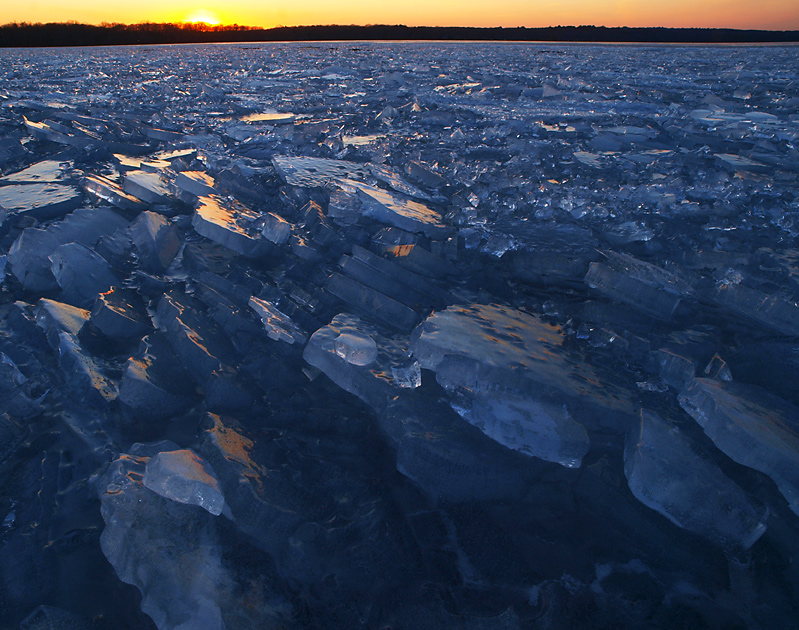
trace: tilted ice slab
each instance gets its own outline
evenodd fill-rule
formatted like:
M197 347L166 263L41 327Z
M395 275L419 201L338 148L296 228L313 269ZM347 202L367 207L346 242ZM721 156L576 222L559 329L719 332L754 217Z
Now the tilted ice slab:
M182 629L222 630L226 627L220 608L224 603L226 589L233 585L223 567L211 516L195 507L168 500L147 489L142 481L147 472L148 457L122 454L110 466L98 483L101 513L106 525L100 537L100 547L121 581L136 586L142 593L141 609L152 618L159 630Z
M679 397L680 404L700 425L720 450L737 462L762 472L772 478L787 501L790 509L799 515L799 409L758 387L703 378L697 378Z
M274 246L272 242L263 237L254 224L262 215L239 204L227 204L217 197L200 197L192 222L194 229L201 235L231 250L250 258L258 258L270 252Z
M37 325L44 330L49 339L60 332L67 332L72 335L77 335L85 323L89 320L90 311L42 297L37 303L36 314Z
M286 243L291 235L291 224L279 216L268 212L264 214L264 225L262 229L262 235L268 240L277 245L282 245Z
M0 183L58 183L67 180L70 172L73 166L70 162L62 162L55 160L44 160L19 171L0 178Z
M124 210L142 210L146 208L147 204L136 197L127 193L119 186L114 182L104 177L97 175L88 175L81 180L81 185L84 189L88 193L97 199L105 202Z
M379 411L404 388L415 388L421 384L421 377L417 363L409 358L407 351L401 343L379 334L372 326L353 315L339 314L333 318L330 324L319 329L314 333L305 348L303 356L306 361L323 372L341 388L355 395Z
M592 262L584 279L588 286L614 300L628 305L642 313L659 320L668 321L677 309L683 296L689 294L691 288L678 276L656 266L628 255L615 252L604 252L605 263Z
M649 410L642 410L639 427L627 436L625 448L625 473L630 489L635 497L644 504L662 514L676 525L715 541L726 547L748 549L766 530L767 509L752 499L722 472L715 463L697 449L679 430Z
M118 400L126 414L131 417L137 429L147 429L180 414L191 405L194 388L191 378L182 368L164 333L157 332L144 338L136 355L130 357L126 363L121 382Z
M147 462L143 481L145 487L168 499L182 503L199 506L214 515L222 514L225 502L218 480L210 464L189 449L157 453Z
M293 124L296 117L294 113L271 111L260 113L254 113L243 116L239 119L243 122L254 123L265 123L275 125Z
M80 243L68 243L58 247L50 256L51 264L51 271L61 289L61 294L64 301L81 307L90 308L94 303L99 294L120 283L119 279L111 270L106 260L91 249Z
M176 231L163 216L149 211L141 213L131 226L131 239L136 247L140 263L143 269L158 273L166 270L180 249L182 243Z
M152 323L142 298L134 291L113 286L111 290L99 294L91 311L90 321L94 328L110 339L141 339L152 327Z
M792 336L799 336L799 303L794 300L786 300L778 294L771 295L739 284L731 284L718 287L713 297L716 303L738 316L765 326L781 334Z
M128 221L109 208L77 209L60 222L49 225L46 229L26 228L9 249L8 260L12 267L12 273L22 283L26 290L35 291L48 291L59 287L51 271L49 257L59 246L73 242L81 243L90 247L94 246L100 236L113 233L116 229L127 227Z
M179 189L198 197L219 194L215 187L214 179L209 175L200 171L183 171L178 174L175 180L175 186Z
M590 445L586 430L571 417L565 405L561 405L510 396L498 397L488 395L464 396L454 399L452 405L457 413L492 439L509 448L548 461L555 462L570 468L579 467Z
M128 193L147 203L154 204L158 204L169 203L172 196L170 189L164 181L159 173L155 173L143 171L131 171L125 174L123 182L123 189Z
M255 297L250 297L248 303L251 308L259 315L270 338L277 341L283 341L289 344L297 343L304 344L307 339L306 335L299 328L289 317L268 301Z
M423 204L388 191L354 182L348 182L351 186L355 187L361 200L363 214L384 223L412 232L421 232L432 238L445 238L450 235L451 229L442 223L440 214Z
M521 311L497 305L471 305L450 307L427 318L411 335L411 349L421 366L435 371L437 380L445 388L458 394L451 403L462 416L497 441L512 449L569 467L578 467L590 444L584 427L573 419L569 407L578 405L579 398L593 399L599 406L609 405L602 388L595 385L596 377L587 372L579 376L576 367L566 360L560 348L562 339L558 330Z
M9 213L31 216L39 220L50 219L65 215L81 205L83 200L81 193L77 188L65 184L44 182L46 183L25 183L0 186L0 207L5 209Z
M506 306L496 305L471 304L450 307L432 314L413 331L410 344L412 353L419 361L422 367L436 371L438 381L448 388L467 387L473 391L488 393L493 392L520 393L529 392L531 385L540 396L576 396L592 398L594 403L603 407L614 407L610 384L601 382L591 368L568 357L562 348L563 336L557 327L546 324L533 315Z
M118 390L116 382L106 376L100 363L82 347L76 336L66 332L58 333L59 344L57 350L59 364L67 379L67 389L71 396L82 403L87 402L101 406L111 402L118 396Z

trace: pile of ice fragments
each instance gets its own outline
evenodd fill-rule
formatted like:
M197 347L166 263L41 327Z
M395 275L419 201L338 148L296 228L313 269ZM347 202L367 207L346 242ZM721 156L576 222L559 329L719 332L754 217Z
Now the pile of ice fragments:
M799 617L799 76L795 48L687 48L363 43L22 51L0 50L0 613L2 627L211 629L270 628L791 628Z

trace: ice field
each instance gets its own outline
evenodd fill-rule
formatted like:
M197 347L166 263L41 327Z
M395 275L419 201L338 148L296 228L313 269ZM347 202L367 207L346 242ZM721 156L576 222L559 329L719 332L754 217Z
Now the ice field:
M0 629L245 629L791 629L799 620L799 52L796 46L689 46L351 42L0 50Z

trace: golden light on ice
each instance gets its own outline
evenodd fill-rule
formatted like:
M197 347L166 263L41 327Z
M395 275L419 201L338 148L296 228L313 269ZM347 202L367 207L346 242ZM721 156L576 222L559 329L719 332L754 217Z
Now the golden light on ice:
M212 26L216 26L222 23L221 21L213 12L203 9L195 10L185 18L183 22L199 24L202 23Z

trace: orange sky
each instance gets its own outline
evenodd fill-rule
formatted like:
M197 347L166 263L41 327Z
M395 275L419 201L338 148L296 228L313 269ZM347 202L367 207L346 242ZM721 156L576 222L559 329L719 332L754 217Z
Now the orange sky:
M283 3L260 0L231 0L224 2L207 2L199 0L138 0L122 4L98 0L29 0L22 2L4 2L0 14L0 24L16 21L39 22L73 20L86 23L115 22L129 23L186 21L200 19L253 26L325 24L386 24L472 26L540 26L589 24L611 26L726 27L790 30L799 28L799 0L660 0L405 0L398 2L376 2L372 0L293 0Z

